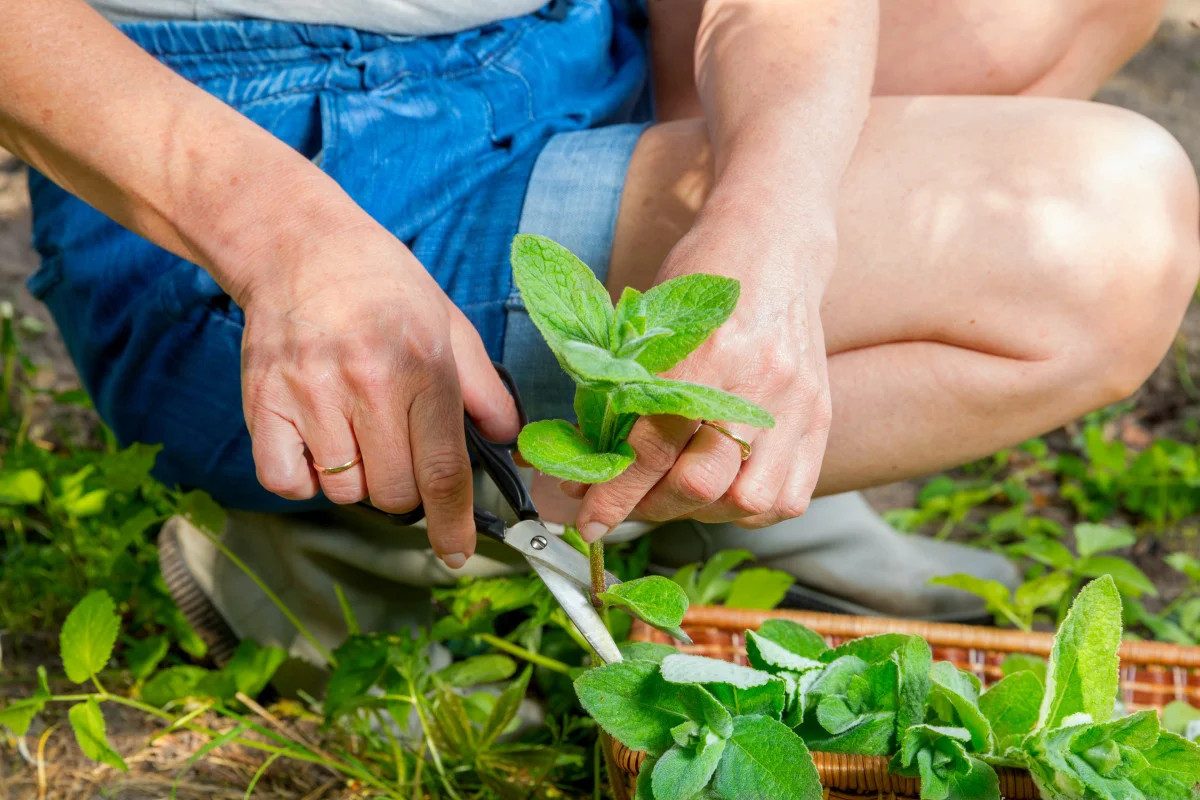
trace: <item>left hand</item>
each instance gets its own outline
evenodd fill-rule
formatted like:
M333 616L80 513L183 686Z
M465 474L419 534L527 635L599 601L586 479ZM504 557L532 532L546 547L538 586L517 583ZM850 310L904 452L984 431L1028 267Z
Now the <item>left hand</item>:
M688 273L719 273L741 280L741 297L732 317L667 376L721 388L757 403L773 414L777 425L768 431L731 423L725 427L752 444L752 456L743 464L739 446L728 437L695 421L673 416L642 417L634 426L628 440L638 456L634 464L615 480L587 487L566 484L563 490L583 499L577 518L581 534L588 542L600 538L632 513L655 522L688 516L703 522L731 522L747 528L764 527L805 513L816 485L829 431L831 410L824 338L819 316L822 281L837 253L831 236L809 236L788 226L774 228L759 215L715 207L710 201L692 229L677 243L662 267L655 283Z

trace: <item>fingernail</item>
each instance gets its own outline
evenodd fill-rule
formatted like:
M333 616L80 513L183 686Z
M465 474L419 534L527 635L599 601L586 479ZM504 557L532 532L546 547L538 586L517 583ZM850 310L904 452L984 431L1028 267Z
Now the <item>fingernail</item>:
M583 525L579 528L580 535L583 540L590 543L599 540L608 533L608 528L603 523L597 522L590 522Z
M451 569L458 569L463 567L467 560L468 557L465 553L458 552L454 553L446 554L441 557L444 563Z

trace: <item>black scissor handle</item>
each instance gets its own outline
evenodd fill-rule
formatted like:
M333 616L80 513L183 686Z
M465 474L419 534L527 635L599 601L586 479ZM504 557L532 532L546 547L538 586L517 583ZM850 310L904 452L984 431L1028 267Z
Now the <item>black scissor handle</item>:
M469 415L464 413L464 426L469 447L498 488L510 507L521 521L538 518L538 513L528 489L521 479L511 453L516 447L516 438L506 442L494 442L483 435ZM474 517L477 531L503 541L506 525L500 517L476 505L474 509ZM401 526L413 525L426 517L422 503L408 512L390 513L377 508L365 501L359 504L374 514L386 517L389 522ZM520 428L525 426L527 417L515 380L503 365L493 361L494 367L513 399L518 415Z

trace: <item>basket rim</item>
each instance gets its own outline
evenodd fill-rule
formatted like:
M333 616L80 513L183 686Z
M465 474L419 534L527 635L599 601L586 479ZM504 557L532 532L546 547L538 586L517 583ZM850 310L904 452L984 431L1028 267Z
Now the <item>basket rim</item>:
M683 627L704 627L741 632L747 629L757 630L767 619L785 619L800 623L820 634L847 639L886 633L916 634L925 639L931 646L989 650L999 652L1049 656L1053 645L1054 634L884 617L866 617L807 611L734 609L714 606L692 606L682 622ZM1123 641L1120 650L1121 661L1128 665L1200 668L1200 647L1143 641Z

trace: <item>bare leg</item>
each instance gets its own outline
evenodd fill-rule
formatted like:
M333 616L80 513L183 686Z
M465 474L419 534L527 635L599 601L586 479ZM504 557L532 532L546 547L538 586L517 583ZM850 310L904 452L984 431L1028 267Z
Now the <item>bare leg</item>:
M875 90L876 95L1015 94L1088 98L1151 38L1167 0L881 0L881 35ZM650 5L653 56L658 113L661 121L686 119L702 114L693 80L693 46L703 0L660 0Z
M1151 122L1119 109L1079 102L1017 98L888 98L876 100L843 189L840 223L841 259L821 308L830 360L834 421L817 493L828 494L874 485L963 463L1047 430L1132 392L1146 378L1170 343L1196 282L1200 260L1197 189L1191 165L1174 140ZM610 288L646 286L705 198L711 180L710 153L703 125L691 121L658 126L642 137L629 171L609 277Z

